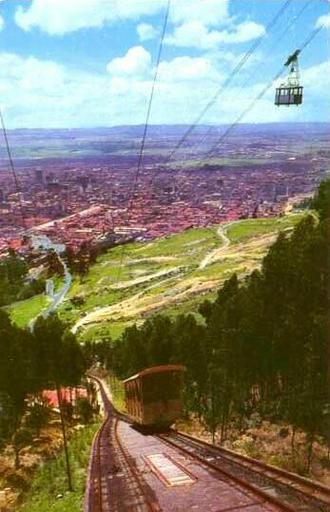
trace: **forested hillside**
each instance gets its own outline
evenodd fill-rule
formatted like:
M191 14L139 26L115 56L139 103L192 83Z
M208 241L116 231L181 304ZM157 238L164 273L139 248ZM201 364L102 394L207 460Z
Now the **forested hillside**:
M131 327L126 330L120 342L113 345L111 362L120 378L126 377L145 367L170 362L184 363L187 367L185 400L187 411L197 413L213 432L220 427L223 440L230 422L239 422L256 410L261 416L272 421L282 420L294 426L292 432L293 442L296 427L308 433L309 449L308 465L315 436L329 432L330 343L329 308L329 244L330 222L329 214L330 182L324 182L312 203L319 215L311 213L296 226L292 234L281 233L263 260L261 269L254 271L240 282L235 274L221 287L214 302L206 301L199 308L206 322L200 326L192 315L182 315L173 320L163 315L157 315L147 320L141 328Z

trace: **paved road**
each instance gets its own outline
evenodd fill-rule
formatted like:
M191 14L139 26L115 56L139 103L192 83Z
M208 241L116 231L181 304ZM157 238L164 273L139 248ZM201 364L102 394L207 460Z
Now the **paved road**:
M30 321L29 326L30 329L33 330L35 322L40 315L46 318L55 311L64 299L69 290L71 286L72 280L72 276L68 268L66 263L62 257L60 256L63 251L63 246L57 244L53 244L50 239L46 237L36 239L35 243L39 246L46 250L53 249L57 254L58 258L61 263L63 267L64 273L64 284L58 292L53 295L51 304L40 313L36 317Z

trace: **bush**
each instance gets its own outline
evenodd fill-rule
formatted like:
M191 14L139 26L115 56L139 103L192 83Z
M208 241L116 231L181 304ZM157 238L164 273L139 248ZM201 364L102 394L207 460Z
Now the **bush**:
M79 417L84 424L90 423L92 421L94 413L94 410L88 399L84 397L80 397L82 398L77 399L75 407L75 412Z
M35 403L31 406L28 409L26 420L26 425L32 429L36 431L38 437L40 434L40 429L47 424L50 416L50 408L47 402L44 401L40 403Z

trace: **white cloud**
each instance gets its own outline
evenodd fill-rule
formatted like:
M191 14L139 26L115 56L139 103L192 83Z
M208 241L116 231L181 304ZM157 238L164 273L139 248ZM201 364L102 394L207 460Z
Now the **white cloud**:
M195 57L184 56L178 57L170 61L164 61L159 64L159 78L161 81L170 82L184 81L195 80L210 79L212 74L213 79L215 76L215 71L212 67L210 60L202 57Z
M140 76L145 74L149 70L151 62L151 56L149 52L145 48L141 46L135 46L128 50L124 57L115 58L108 63L107 67L107 71L112 74L117 75L131 75Z
M326 14L328 15L324 15L320 17L319 17L316 23L316 27L320 27L323 26L326 28L330 28L330 14Z
M66 33L89 27L101 27L106 23L126 19L137 19L142 16L155 14L163 8L163 3L158 1L142 0L60 0L32 0L31 4L27 7L19 6L16 11L15 16L15 21L22 29L29 30L34 27L37 27L51 35L62 35Z
M318 90L323 97L324 92L329 90L328 95L330 97L330 61L326 61L324 62L310 67L303 71L302 78L302 82L305 87L305 92L311 89L314 91ZM326 104L329 105L329 102Z
M184 23L190 21L198 21L206 25L212 25L223 24L226 20L228 16L229 0L174 0L171 5L171 20L176 24Z
M14 54L0 53L0 92L1 102L4 109L8 128L21 127L74 127L127 124L138 124L144 121L152 83L152 64L146 56L145 75L126 72L128 68L116 67L110 72L97 73L85 72L63 66L55 62L38 60L34 57L23 58ZM161 62L152 109L151 123L191 123L196 116L196 108L199 112L213 95L223 80L223 63L209 57L194 57L184 56ZM309 121L317 119L327 121L328 113L325 107L330 101L330 63L324 62L316 66L305 69L302 75L305 97L303 106L299 108L282 109L274 106L274 86L269 90L263 99L259 101L244 120L246 122L258 122L294 120ZM244 88L230 87L204 118L202 122L231 123L247 107L264 87L266 83L260 83ZM322 93L323 104L319 99Z
M140 41L145 41L153 39L158 35L158 31L151 25L146 23L142 23L137 26L137 31Z
M126 19L138 19L143 16L153 15L164 10L166 6L166 0L45 0L32 0L28 7L18 6L15 15L15 21L22 29L27 30L36 27L51 35L62 35L66 33L89 27L100 27L109 22ZM191 21L199 21L207 25L222 24L227 20L229 0L172 0L170 14L171 21L176 24Z
M265 30L264 26L253 22L243 22L239 24L230 31L226 30L219 31L210 29L200 21L192 21L181 25L174 30L173 34L166 38L166 43L169 44L180 47L192 47L204 49L211 49L217 47L220 43L234 44L246 42L258 38L265 34Z
M0 31L4 29L5 25L5 23L4 19L0 14Z
M25 31L37 28L51 35L63 35L67 33L90 27L99 28L105 24L128 19L137 20L143 17L163 13L166 7L166 0L31 0L28 6L18 6L15 13L15 22ZM234 42L233 37L238 41L246 41L254 37L254 33L261 28L252 22L243 23L230 32L219 32L210 30L210 27L224 27L232 24L229 15L229 0L172 0L170 11L170 20L178 30L178 35L173 37L178 47L184 45L180 43L180 32L187 41L186 32L190 25L199 24L205 33L203 37L203 48L210 48L218 42ZM157 32L153 26L145 22L138 25L137 29L141 42L156 37Z

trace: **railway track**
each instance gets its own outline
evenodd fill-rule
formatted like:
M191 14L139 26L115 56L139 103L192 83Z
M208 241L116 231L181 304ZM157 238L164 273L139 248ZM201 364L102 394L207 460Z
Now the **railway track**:
M158 512L160 509L153 499L152 494L140 477L133 461L125 449L118 434L118 423L123 420L118 417L102 386L100 386L101 394L105 409L106 417L94 439L91 456L85 499L84 512L126 512L130 510L142 512Z
M209 468L216 477L233 487L244 489L247 494L256 497L257 510L261 510L260 505L267 510L276 510L284 512L330 512L330 490L322 485L299 476L223 448L214 446L185 434L174 431L150 436L187 457L194 463L204 468ZM121 440L122 425L132 422L127 416L115 410L111 402L111 397L107 395L103 382L99 379L92 377L99 385L106 417L94 440L88 478L84 512L125 512L129 510L139 512L158 512L162 510L152 489L143 478L137 462L142 457L134 458L125 447L125 438ZM236 510L235 506L229 510Z
M294 512L330 512L330 489L322 485L299 476L223 448L214 446L185 434L172 431L170 433L158 435L159 439L215 470L233 478L237 482L251 489L264 498L272 502L283 510Z

